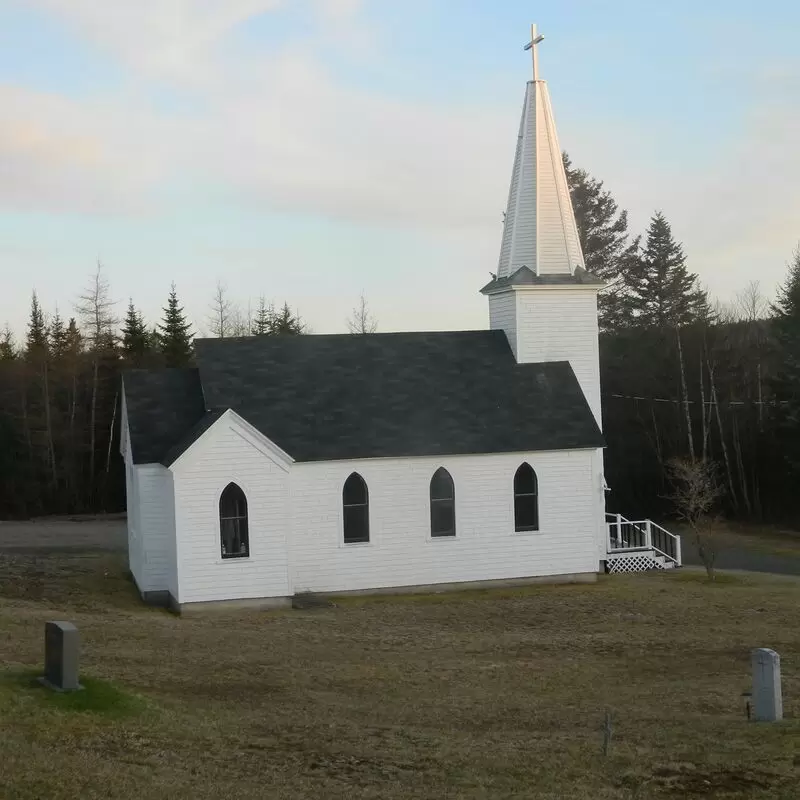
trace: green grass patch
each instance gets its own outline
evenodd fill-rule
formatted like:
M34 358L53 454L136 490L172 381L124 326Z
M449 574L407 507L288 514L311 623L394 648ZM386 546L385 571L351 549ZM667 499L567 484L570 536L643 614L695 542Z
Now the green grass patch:
M67 712L94 714L118 719L134 716L144 710L145 704L140 697L124 691L109 681L91 677L81 676L80 681L83 689L71 692L57 692L45 686L38 681L42 671L31 669L0 673L0 690L7 701L12 700L14 694L23 695L38 702L41 706Z

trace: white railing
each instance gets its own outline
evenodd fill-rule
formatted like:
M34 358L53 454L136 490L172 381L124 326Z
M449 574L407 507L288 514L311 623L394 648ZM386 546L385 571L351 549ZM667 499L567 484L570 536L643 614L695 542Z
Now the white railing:
M679 566L682 564L681 538L648 519L636 521L629 520L619 514L607 514L606 518L608 534L608 552L613 553L652 550Z

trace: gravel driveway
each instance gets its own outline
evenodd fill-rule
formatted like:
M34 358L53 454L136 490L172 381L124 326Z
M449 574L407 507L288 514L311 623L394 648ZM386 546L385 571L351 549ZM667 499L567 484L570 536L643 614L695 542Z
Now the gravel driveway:
M114 517L80 520L58 519L23 521L0 521L0 552L22 553L26 552L91 551L125 551L127 546L126 522L124 518Z
M126 523L124 517L111 517L84 519L53 519L25 521L0 521L0 552L19 553L29 552L94 551L125 552L127 545ZM730 569L793 575L800 575L800 556L794 557L747 548L726 545L718 555L716 567L721 570ZM688 536L683 536L684 563L688 565L702 565L699 557Z
M738 570L790 575L800 575L800 558L747 547L739 547L727 544L721 547L716 559L715 568L721 570ZM684 536L682 540L683 560L686 565L703 565L696 549L688 536Z

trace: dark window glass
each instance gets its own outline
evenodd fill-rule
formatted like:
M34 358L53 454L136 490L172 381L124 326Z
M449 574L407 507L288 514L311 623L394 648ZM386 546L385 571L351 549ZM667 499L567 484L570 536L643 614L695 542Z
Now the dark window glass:
M455 536L455 499L454 484L451 476L447 470L440 468L434 474L431 480L430 488L431 537Z
M514 497L515 531L533 531L539 529L538 508L538 481L534 470L529 464L525 463L520 466L515 475L514 482Z
M240 487L231 482L225 489L220 497L219 506L221 546L222 558L236 558L247 557L249 553L248 522L246 497Z
M359 474L353 472L345 482L343 490L343 515L344 543L369 542L369 505L367 484Z

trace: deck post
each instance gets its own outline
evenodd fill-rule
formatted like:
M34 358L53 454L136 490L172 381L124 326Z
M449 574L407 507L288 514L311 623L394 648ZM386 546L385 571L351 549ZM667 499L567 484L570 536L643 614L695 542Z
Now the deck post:
M651 520L647 519L645 522L645 531L646 539L645 544L648 549L652 549L652 537Z
M676 563L678 567L682 566L682 541L680 536L675 537L676 549Z
M618 513L616 516L616 521L617 533L616 538L617 548L622 547L622 515Z

